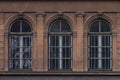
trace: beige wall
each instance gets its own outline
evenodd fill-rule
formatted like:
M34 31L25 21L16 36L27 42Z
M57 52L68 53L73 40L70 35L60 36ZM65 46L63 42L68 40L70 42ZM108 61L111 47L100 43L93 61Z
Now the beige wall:
M93 20L98 17L99 14L102 14L102 17L110 22L111 24L113 36L113 55L112 53L113 61L112 70L115 71L120 71L120 4L117 0L116 2L114 1L107 2L107 1L92 2L76 1L77 2L71 1L70 2L64 1L59 2L57 1L52 2L48 1L47 2L43 1L42 2L36 1L31 1L29 2L25 1L21 2L17 1L12 2L6 1L7 2L2 1L1 3L0 1L0 71L8 71L8 38L9 26L11 22L18 18L19 18L19 14L20 14L24 15L22 17L28 20L32 23L33 29L33 71L47 71L48 69L48 44L48 28L51 21L57 18L62 14L63 15L62 17L70 22L72 26L73 32L73 71L88 71L87 52L87 35L89 23Z
M102 1L104 0L100 1L53 1L55 0L51 1L40 1L42 2L38 1L17 1L13 0L15 1L1 1L0 4L0 12L3 11L7 12L11 11L9 12L14 11L24 11L22 12L31 11L49 11L47 12L51 11L49 12L54 11L92 11L96 12L97 11L109 11L114 12L118 11L119 13L120 9L119 1Z

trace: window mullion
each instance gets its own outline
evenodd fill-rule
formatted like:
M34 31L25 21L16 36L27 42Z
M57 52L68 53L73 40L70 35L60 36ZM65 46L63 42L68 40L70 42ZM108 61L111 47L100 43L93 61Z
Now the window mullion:
M62 30L61 27L62 29L61 23L62 25L61 19L59 23L60 25L60 32L62 32Z
M59 69L62 69L62 65L63 67L62 62L62 36L59 36L59 48L60 46L59 51Z
M71 51L70 55L72 55L70 56L71 58L71 64L70 68L72 68L72 57L73 57L72 52L72 36L70 34L71 41L70 45L71 43L71 49L70 47Z
M23 69L23 36L20 36L19 41L20 39L20 69Z
M112 69L112 36L110 36L110 41L109 39L110 43L110 69Z
M50 44L50 40L51 36L49 36L49 70L50 68L50 62L51 58L50 57L50 46L51 48Z
M102 67L102 36L100 35L98 35L98 68L101 69Z
M10 68L14 69L13 68L13 44L12 40L13 36L11 34L10 39L10 43L8 44L10 44L9 48L10 46L10 51L8 51L12 54L9 54L10 60L10 65L9 63Z
M22 20L20 20L20 32L22 32Z
M99 20L99 31L100 33L102 29L101 28L101 20Z

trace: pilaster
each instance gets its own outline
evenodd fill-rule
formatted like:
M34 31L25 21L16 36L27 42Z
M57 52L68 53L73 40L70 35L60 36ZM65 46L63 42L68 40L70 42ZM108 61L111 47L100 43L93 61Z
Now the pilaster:
M76 42L77 40L76 49L77 50L76 53L73 54L73 70L76 71L83 71L83 63L84 65L83 58L83 26L84 28L83 21L83 14L82 13L78 13L77 11L76 15L77 23L77 38Z
M37 37L36 35L37 39L36 43L37 43L35 47L36 49L37 47L36 51L37 49L36 55L36 59L35 64L36 62L36 67L37 69L35 70L39 71L43 71L44 65L44 55L43 57L44 51L43 50L44 46L43 41L44 43L43 37L44 33L43 35L44 31L44 12L39 12L41 13L37 13L36 18L37 16L37 30L36 28L37 32Z

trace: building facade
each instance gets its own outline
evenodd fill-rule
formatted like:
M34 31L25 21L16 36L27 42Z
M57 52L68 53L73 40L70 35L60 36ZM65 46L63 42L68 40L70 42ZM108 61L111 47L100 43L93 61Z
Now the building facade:
M102 80L106 79L113 80L119 80L120 70L120 57L119 53L120 43L120 3L119 1L103 1L101 0L97 1L93 0L81 1L71 1L67 0L63 1L54 1L56 0L50 1L32 1L23 0L14 1L0 1L0 76L1 80L22 80L20 79L27 80L57 80L55 79L62 80L97 80L95 79Z

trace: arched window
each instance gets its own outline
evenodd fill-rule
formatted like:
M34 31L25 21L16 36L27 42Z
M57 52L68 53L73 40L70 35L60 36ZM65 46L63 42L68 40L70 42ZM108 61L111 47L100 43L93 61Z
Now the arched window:
M89 62L89 70L111 70L112 66L112 41L111 28L110 23L103 19L98 19L96 20L95 20L91 23L89 32L88 41L88 50L89 60L88 58Z
M32 37L31 35L32 31L30 23L26 20L22 19L17 19L19 20L15 20L10 26L10 30L9 41L9 69L12 70L20 70L31 69L32 63Z
M66 20L59 18L61 19L58 19L52 22L49 29L49 70L71 70L72 60L72 34L71 27Z

